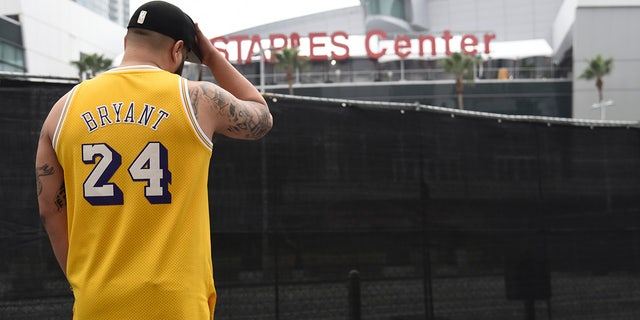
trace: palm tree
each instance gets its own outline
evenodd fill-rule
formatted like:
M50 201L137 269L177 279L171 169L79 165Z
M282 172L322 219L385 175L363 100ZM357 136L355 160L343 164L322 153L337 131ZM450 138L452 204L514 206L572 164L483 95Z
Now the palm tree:
M598 102L602 104L603 98L603 82L602 77L609 74L611 71L613 66L613 62L612 58L607 59L605 60L599 53L596 57L590 60L587 60L588 66L583 72L580 76L580 78L588 80L597 79L595 84L598 91Z
M76 61L71 61L70 63L78 68L78 78L81 82L83 80L83 76L84 76L87 70L87 65L85 61L84 61L81 56L81 59Z
M286 75L289 87L289 94L293 96L293 91L294 73L296 69L301 69L305 67L307 62L306 58L299 56L299 50L296 48L284 48L275 54L276 60L275 69L283 69L286 71Z
M109 68L113 61L110 59L106 58L102 55L94 54L82 54L79 60L70 62L78 68L79 74L79 78L80 80L93 78L100 72L105 70Z
M471 57L458 52L454 52L447 58L442 61L442 65L446 72L453 73L455 77L455 82L458 105L459 109L464 109L462 96L464 87L463 82L465 80L472 80L473 76L474 64L475 60Z

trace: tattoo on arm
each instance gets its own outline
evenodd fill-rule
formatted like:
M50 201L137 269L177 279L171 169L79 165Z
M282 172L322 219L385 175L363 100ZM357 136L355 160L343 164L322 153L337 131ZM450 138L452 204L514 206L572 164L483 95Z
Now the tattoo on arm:
M42 176L46 176L53 175L55 171L53 167L49 166L49 164L44 164L44 165L37 167L36 168L36 174L37 190L37 194L39 197L43 190L43 186L42 182L40 178Z
M198 86L189 91L191 104L192 106L193 111L196 118L197 120L198 114L198 105L200 102L200 97L202 94L201 90L202 92L201 86Z
M64 181L56 194L55 200L54 201L59 212L63 207L67 206L66 205L66 191Z
M232 102L229 102L229 111L227 115L231 121L228 131L243 134L247 138L259 138L265 135L271 127L267 126L268 120L268 114L260 113L257 109L259 104L256 102L247 102L252 106L251 107L236 105Z
M43 191L43 184L40 177L53 175L55 173L55 169L48 164L44 164L44 165L36 167L37 196L40 196ZM66 206L66 190L64 181L56 193L55 200L54 198L54 203L59 211Z
M229 125L226 129L228 132L233 133L248 139L256 139L262 137L270 130L269 117L269 113L262 111L264 108L260 103L251 101L240 101L234 98L219 87L215 87L215 91L203 83L196 87L191 94L191 100L194 105L194 110L197 116L197 106L200 102L201 104L211 106L218 116L224 117Z

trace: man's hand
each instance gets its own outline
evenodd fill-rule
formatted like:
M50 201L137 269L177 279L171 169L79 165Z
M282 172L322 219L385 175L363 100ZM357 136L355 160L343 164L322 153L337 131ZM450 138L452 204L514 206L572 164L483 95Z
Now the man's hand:
M199 25L195 22L196 32L196 43L199 49L202 56L201 59L202 64L204 64L208 66L212 66L216 64L217 59L221 58L226 59L217 49L203 33L199 27Z

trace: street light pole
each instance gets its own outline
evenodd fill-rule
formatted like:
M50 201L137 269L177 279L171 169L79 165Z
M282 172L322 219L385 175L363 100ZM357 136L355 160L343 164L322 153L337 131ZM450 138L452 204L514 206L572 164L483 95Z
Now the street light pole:
M261 93L265 93L265 72L264 49L261 49L260 52L260 91Z
M265 61L264 52L266 51L270 51L273 49L269 48L260 48L258 53L260 56L260 85L259 85L261 93L265 93Z
M600 109L600 120L605 120L606 116L606 108L614 105L614 101L612 100L608 100L606 101L601 101L592 105L592 108L595 109Z

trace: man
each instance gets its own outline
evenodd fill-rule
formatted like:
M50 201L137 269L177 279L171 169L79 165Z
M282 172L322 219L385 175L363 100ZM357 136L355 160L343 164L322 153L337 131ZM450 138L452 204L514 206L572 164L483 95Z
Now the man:
M37 191L41 217L57 259L74 292L74 319L213 319L216 296L212 272L207 181L214 132L238 139L260 139L272 128L272 117L262 96L215 48L188 16L175 6L161 1L153 1L141 6L131 17L124 43L125 51L121 65L75 87L54 105L43 125L36 157ZM219 84L186 80L179 75L186 59L198 59L209 68Z

